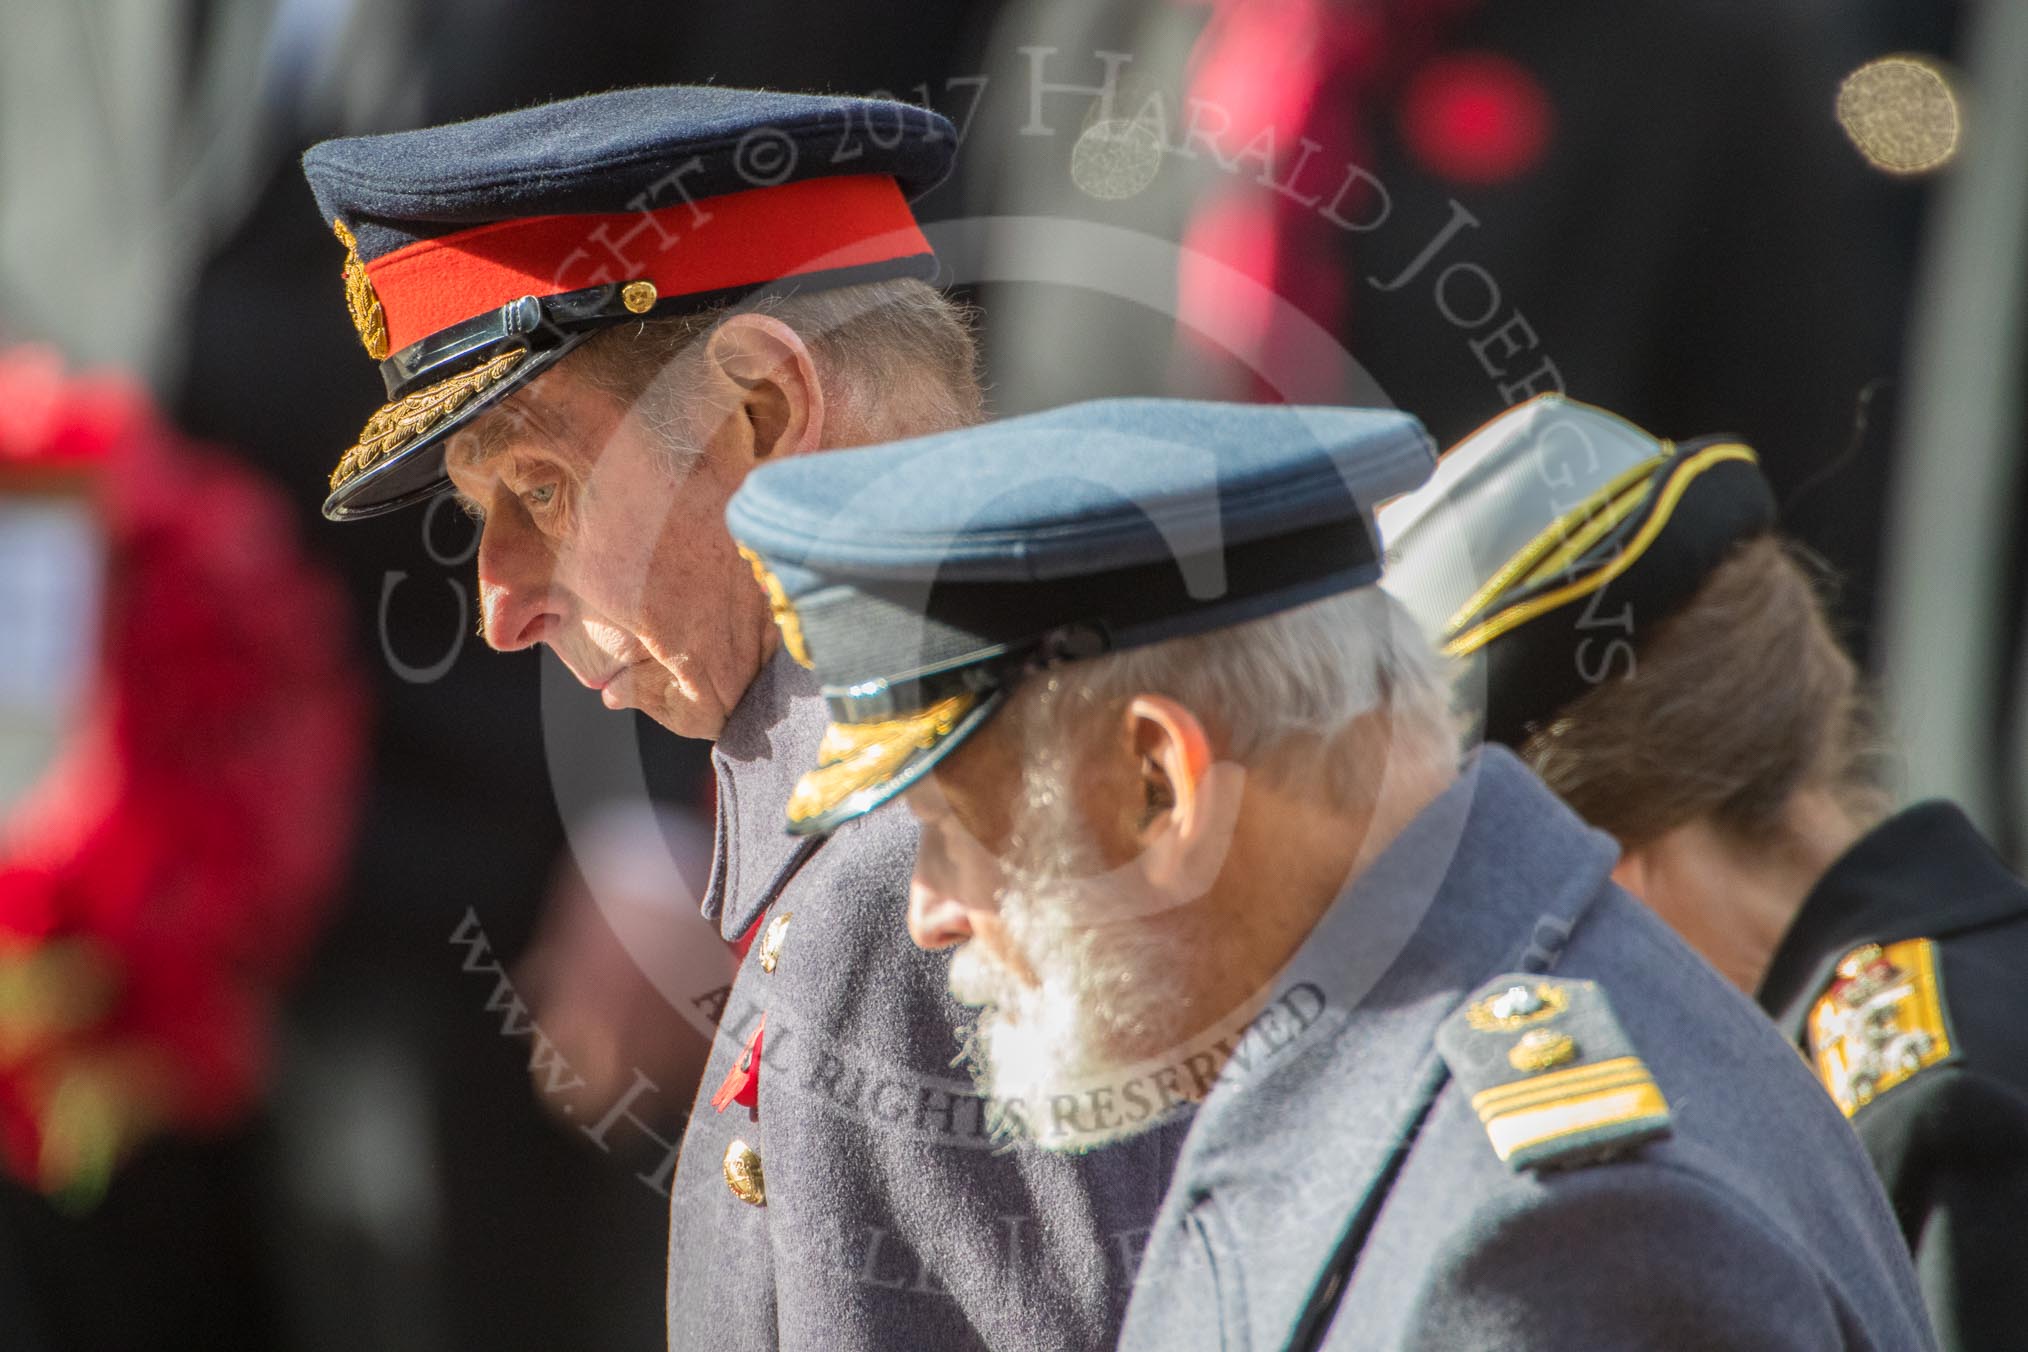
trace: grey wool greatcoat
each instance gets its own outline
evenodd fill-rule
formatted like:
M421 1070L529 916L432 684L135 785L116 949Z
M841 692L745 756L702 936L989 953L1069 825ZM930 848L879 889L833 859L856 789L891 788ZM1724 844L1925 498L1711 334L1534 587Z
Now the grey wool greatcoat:
M1133 1352L1319 1347L1467 1352L1615 1349L1922 1349L1931 1345L1906 1249L1857 1139L1783 1036L1609 878L1615 847L1580 822L1505 750L1486 748L1337 901L1282 977L1280 1013L1257 1021L1198 1112L1142 1266L1122 1345ZM1667 1100L1668 1134L1609 1123L1590 1139L1537 1127L1535 1168L1503 1164L1493 1141L1534 1119L1503 1104L1561 1112L1586 1096L1530 1088L1563 1081L1651 1085ZM1488 1028L1503 1008L1486 993L1525 989L1508 1013L1569 1000L1567 1015L1545 1015L1533 1039ZM1521 1072L1529 1049L1568 1061L1554 1074Z
M1113 1347L1138 1259L1182 1137L1182 1125L1079 1158L1050 1155L1032 1146L993 1149L982 1105L957 1060L959 1007L946 994L946 957L917 950L906 933L906 900L917 840L912 818L899 803L854 821L823 842L787 836L785 806L799 774L812 765L828 715L813 677L778 654L734 709L714 752L719 805L715 865L704 908L730 942L762 924L730 992L674 1177L667 1310L673 1352L742 1352L757 1349L1055 1352ZM711 1103L765 1013L754 1105ZM763 1203L742 1200L730 1186L724 1161L737 1141L754 1151Z

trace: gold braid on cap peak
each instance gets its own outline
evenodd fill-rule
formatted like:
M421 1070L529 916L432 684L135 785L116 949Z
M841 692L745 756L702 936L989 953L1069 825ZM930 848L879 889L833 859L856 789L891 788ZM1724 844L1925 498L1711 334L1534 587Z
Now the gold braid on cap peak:
M329 481L333 491L449 418L479 395L496 384L528 354L525 348L514 348L501 353L477 368L434 384L378 409L367 421L356 444L343 454Z
M862 724L830 724L824 735L818 752L819 766L799 779L786 809L790 822L802 822L829 811L859 791L885 783L915 752L928 750L950 733L978 701L978 693L967 691L944 699L905 717Z
M1451 635L1440 648L1445 657L1464 657L1539 615L1602 588L1637 562L1661 532L1692 481L1712 465L1732 460L1758 465L1756 453L1742 443L1718 443L1694 452L1670 469L1654 498L1656 504L1631 538L1603 565L1563 586L1512 605L1460 632L1454 632L1495 595L1490 587L1483 588L1450 622ZM1504 584L1522 572L1532 586L1548 581L1558 568L1572 564L1580 547L1586 548L1651 500L1647 485L1627 486L1638 470L1655 468L1652 460L1644 467L1636 466L1544 532L1495 577ZM1563 537L1575 524L1578 534L1567 542ZM1588 524L1577 524L1596 511L1600 516Z

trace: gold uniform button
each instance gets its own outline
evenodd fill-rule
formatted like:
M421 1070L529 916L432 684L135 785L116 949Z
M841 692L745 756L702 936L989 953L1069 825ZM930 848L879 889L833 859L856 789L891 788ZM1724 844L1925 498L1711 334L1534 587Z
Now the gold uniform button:
M724 1174L729 1188L736 1197L749 1205L762 1206L766 1204L765 1186L761 1159L758 1151L743 1140L735 1139L728 1145L723 1164Z
M1575 1040L1568 1034L1551 1029L1537 1028L1526 1033L1509 1049L1508 1060L1515 1069L1530 1074L1538 1074L1569 1063L1576 1059L1578 1050Z
M772 973L778 964L788 928L794 912L784 912L771 920L763 934L760 945L760 965L764 973Z

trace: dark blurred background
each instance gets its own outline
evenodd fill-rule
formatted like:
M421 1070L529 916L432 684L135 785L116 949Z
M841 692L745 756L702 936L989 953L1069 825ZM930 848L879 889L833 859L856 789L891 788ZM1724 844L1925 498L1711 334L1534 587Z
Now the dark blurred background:
M2001 117L2028 43L2000 5L1938 0L1342 0L853 0L544 6L498 0L14 0L0 17L0 334L138 373L184 430L244 456L294 504L304 545L343 580L376 707L370 781L341 895L280 1020L276 1075L264 1106L229 1132L157 1138L79 1215L17 1185L0 1200L0 1346L29 1349L643 1349L661 1347L666 1199L655 1184L694 1088L689 1031L605 944L566 845L625 853L656 833L695 891L709 862L705 749L642 725L638 739L659 816L558 801L545 764L540 658L489 654L473 639L468 526L456 512L404 513L338 529L317 518L325 474L380 394L342 307L338 254L295 165L317 139L440 122L627 84L701 81L898 96L939 107L964 131L958 176L918 205L925 219L1037 216L1127 230L1174 249L1157 303L1125 301L1094 278L978 286L996 414L1105 393L1390 400L1450 440L1550 382L1673 436L1735 431L1761 449L1788 526L1844 577L1839 616L1913 730L1909 789L1953 792L2017 851L2018 477L2026 118ZM657 1090L596 1141L583 1130L623 1098L624 1075L575 1099L530 1082L530 1040L494 967L534 977L533 1011L564 1052L653 1069ZM1355 376L1302 355L1299 322L1231 288L1231 272L1256 278L1353 353ZM1023 226L988 231L987 255L1018 256ZM1896 53L1924 60L1852 85L1853 73ZM1983 372L1969 395L1940 381Z

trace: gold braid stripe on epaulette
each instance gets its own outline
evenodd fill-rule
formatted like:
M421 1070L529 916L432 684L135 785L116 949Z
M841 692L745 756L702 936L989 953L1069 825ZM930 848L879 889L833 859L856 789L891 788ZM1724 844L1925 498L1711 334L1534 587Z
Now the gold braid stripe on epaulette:
M965 692L945 699L903 718L863 724L832 724L827 728L819 749L819 767L800 778L786 811L791 822L806 821L837 806L853 794L886 781L916 752L928 749L950 733L978 701L977 693Z
M1724 461L1758 462L1751 449L1741 444L1721 444L1699 451L1674 468L1658 495L1655 507L1631 540L1603 567L1567 585L1504 610L1442 644L1445 657L1464 657L1531 619L1599 589L1631 567L1660 534L1690 483L1707 468Z
M1524 1151L1535 1152L1544 1145L1579 1134L1667 1120L1668 1104L1643 1063L1637 1057L1627 1056L1496 1087L1473 1096L1472 1103L1500 1160L1507 1161Z
M357 444L345 452L331 476L330 487L335 490L455 414L477 396L495 385L528 354L524 348L514 348L498 355L473 370L451 377L382 407L370 417L361 432Z
M1651 1076L1640 1058L1629 1055L1558 1072L1505 1083L1473 1094L1471 1104L1484 1122L1506 1113L1571 1098L1576 1095L1648 1080Z

